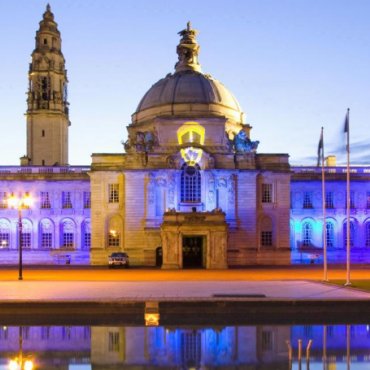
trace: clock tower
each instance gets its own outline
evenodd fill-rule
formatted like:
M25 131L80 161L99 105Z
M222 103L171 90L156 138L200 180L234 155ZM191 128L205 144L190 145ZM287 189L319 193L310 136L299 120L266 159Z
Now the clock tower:
M28 108L26 113L27 121L27 156L22 158L22 165L26 164L39 166L68 165L68 128L70 124L67 97L67 72L65 68L65 60L61 50L61 36L48 3L35 38L36 43L29 69Z

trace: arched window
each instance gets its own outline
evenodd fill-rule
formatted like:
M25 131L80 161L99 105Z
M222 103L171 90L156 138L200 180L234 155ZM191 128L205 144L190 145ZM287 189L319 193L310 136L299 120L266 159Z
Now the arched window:
M40 234L41 248L44 249L50 249L53 247L54 233L54 226L51 220L47 219L43 219L40 223Z
M122 221L120 217L118 216L114 216L110 219L109 223L108 234L108 247L120 247L121 243L122 231Z
M311 246L312 244L312 225L308 222L304 222L302 228L302 240L303 246Z
M82 249L86 249L87 250L91 248L91 224L89 219L86 219L82 224Z
M200 169L199 165L189 166L185 163L182 167L181 180L181 203L201 203L201 178Z
M355 226L353 221L350 221L350 238L349 245L352 247L354 244L355 230ZM344 249L347 245L347 223L346 221L343 225L343 241Z
M0 247L3 248L9 248L10 242L10 225L8 221L4 219L0 219Z
M62 221L61 234L61 241L62 247L67 248L74 248L75 246L74 240L75 236L75 225L73 221L69 219Z
M366 247L370 247L370 221L366 223L365 228L365 243Z
M334 224L331 222L327 222L326 225L326 239L327 247L334 247Z

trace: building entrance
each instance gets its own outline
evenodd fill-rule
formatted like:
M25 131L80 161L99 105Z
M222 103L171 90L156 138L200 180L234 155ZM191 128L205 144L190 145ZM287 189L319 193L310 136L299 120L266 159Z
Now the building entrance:
M183 268L200 268L204 267L203 264L203 236L184 236L182 240Z

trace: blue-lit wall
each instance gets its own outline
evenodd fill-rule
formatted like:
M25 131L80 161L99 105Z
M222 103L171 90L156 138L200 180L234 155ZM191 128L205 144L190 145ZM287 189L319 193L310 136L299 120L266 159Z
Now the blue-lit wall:
M322 185L320 169L312 169L311 173L308 168L293 168L293 173L291 185L291 217L290 221L291 241L291 260L292 264L311 263L321 263L323 256L323 218ZM328 168L325 183L327 198L326 215L327 233L327 254L329 263L344 263L346 259L346 224L347 220L346 207L346 184L344 167ZM351 263L370 263L370 185L368 168L353 168L351 172L350 192L351 196L350 218L351 226Z

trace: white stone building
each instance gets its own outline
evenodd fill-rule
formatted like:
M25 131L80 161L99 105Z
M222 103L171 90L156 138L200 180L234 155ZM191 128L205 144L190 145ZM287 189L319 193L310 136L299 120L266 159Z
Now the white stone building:
M130 255L131 265L160 266L167 268L199 267L214 269L257 264L283 264L312 262L312 253L320 260L322 253L322 224L320 202L313 199L310 208L302 200L321 192L318 171L303 167L290 168L288 154L262 154L257 152L258 141L251 141L251 129L237 100L223 84L202 71L198 60L199 46L196 40L197 31L189 25L180 34L180 41L177 47L178 60L174 71L155 83L141 99L128 127L128 139L121 153L92 154L91 166L68 166L68 135L69 119L65 62L61 49L61 37L49 5L40 23L29 71L29 84L27 104L27 155L21 158L21 166L0 166L0 264L16 264L21 238L26 263L63 263L67 254L75 264L107 264L107 255L117 251L125 251ZM370 201L369 168L363 168L362 175L353 177L356 193L366 197L356 203L353 225L358 253L358 261L367 261L370 244L370 221L367 217ZM342 208L337 213L334 207L329 215L329 236L333 241L332 261L339 262L345 259L342 226L346 222ZM21 237L17 210L10 208L8 201L10 195L22 196L28 192L35 200L31 207L22 211L23 217ZM331 167L330 172L337 185L327 187L336 204L342 204L336 189L343 193L345 179L340 168Z

